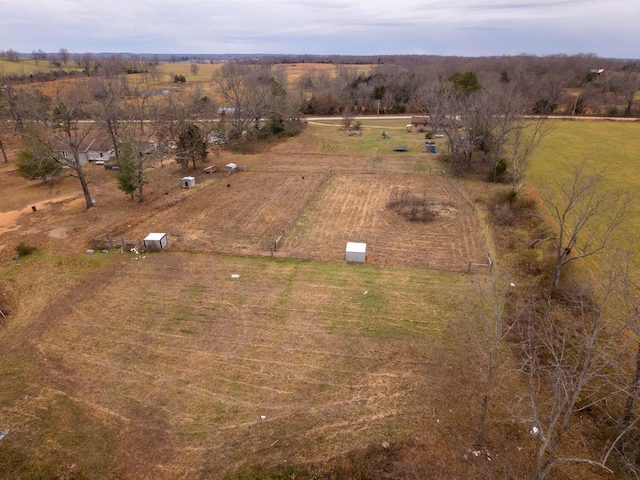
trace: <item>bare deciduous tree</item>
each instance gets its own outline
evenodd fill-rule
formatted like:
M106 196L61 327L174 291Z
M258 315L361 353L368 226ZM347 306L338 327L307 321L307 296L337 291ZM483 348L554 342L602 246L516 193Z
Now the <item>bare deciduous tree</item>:
M585 292L575 292L556 303L550 300L544 306L528 305L516 325L521 339L520 346L521 370L528 380L528 393L519 400L520 419L528 424L535 439L535 459L534 474L536 479L543 480L560 464L586 464L598 467L611 472L605 464L606 458L592 460L590 451L563 448L565 439L569 434L580 435L579 424L573 421L575 413L598 403L608 394L607 376L616 363L609 354L619 348L618 339L623 326L617 320L609 317L608 302L613 292L611 279L600 279L603 289L595 296Z
M93 204L89 190L86 176L83 167L83 160L80 154L82 145L90 134L96 124L95 122L81 122L92 117L89 107L89 100L90 96L84 83L77 83L58 90L51 116L51 122L46 129L34 129L29 131L33 134L23 134L23 141L29 144L36 144L38 148L47 150L55 161L64 167L68 167L70 175L78 179L82 189L87 209L92 208Z
M6 57L8 61L15 62L19 62L20 58L19 53L13 49L7 49L9 50L4 51L4 57Z
M507 147L510 153L512 173L511 182L511 189L513 194L517 194L522 187L529 172L529 164L532 155L542 140L552 131L552 124L543 118L528 120L522 117L515 120L514 128L507 141Z
M355 115L353 111L350 107L346 107L343 112L342 115L342 125L345 130L349 129L355 117Z
M503 344L511 328L505 321L507 301L507 290L510 284L508 277L495 270L489 276L478 281L477 295L476 300L470 310L470 320L469 324L472 329L471 337L481 361L480 366L482 370L482 380L484 387L481 403L481 412L476 435L476 444L479 448L484 446L484 436L485 426L490 405L493 399L495 383L505 363L502 357Z
M65 66L66 66L69 61L70 57L70 55L67 49L65 48L61 48L58 53L58 57L61 63Z
M119 143L123 138L124 133L128 126L125 110L122 101L125 93L126 79L121 83L117 77L108 77L100 75L92 78L90 84L91 92L95 101L97 120L103 125L109 137L114 150L116 159L119 159Z
M585 161L572 170L567 182L557 184L557 188L552 189L547 186L540 187L540 197L548 208L556 230L554 269L551 286L551 294L556 291L564 267L571 262L591 256L605 249L610 241L614 232L628 215L631 198L627 193L612 189L605 184L601 176L588 173L586 163Z

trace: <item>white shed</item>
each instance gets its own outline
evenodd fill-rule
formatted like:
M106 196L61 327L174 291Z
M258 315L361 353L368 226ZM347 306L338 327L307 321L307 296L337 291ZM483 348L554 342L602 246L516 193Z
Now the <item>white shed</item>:
M186 176L181 179L181 182L182 188L189 189L195 186L195 177L191 176Z
M160 250L166 248L168 244L167 236L166 233L149 233L144 239L144 245L145 249L152 250Z
M238 168L237 164L233 163L230 163L226 165L227 170L228 168L229 173L234 173Z
M365 263L366 257L366 243L347 242L346 249L346 261L348 262Z

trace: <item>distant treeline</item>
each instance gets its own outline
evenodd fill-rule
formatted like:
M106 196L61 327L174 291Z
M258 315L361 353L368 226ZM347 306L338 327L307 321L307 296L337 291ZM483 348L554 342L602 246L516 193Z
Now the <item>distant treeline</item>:
M146 73L159 79L158 64L163 63L190 62L195 72L199 63L221 63L264 68L285 64L331 64L336 66L334 73L303 69L295 85L285 85L300 101L299 111L304 114L340 114L346 111L362 114L400 114L408 112L426 112L423 100L428 90L457 74L474 74L480 88L490 88L497 85L511 85L530 103L530 113L545 114L638 116L635 97L640 81L640 61L598 57L592 54L538 56L526 54L512 56L466 57L427 55L319 55L213 54L131 54L93 53L72 54L63 48L57 53L32 52L31 59L36 62L49 62L49 71L34 73L0 73L5 83L41 82L72 76L109 76L138 73ZM24 56L10 49L0 53L7 60L19 63ZM275 67L270 74L285 86Z

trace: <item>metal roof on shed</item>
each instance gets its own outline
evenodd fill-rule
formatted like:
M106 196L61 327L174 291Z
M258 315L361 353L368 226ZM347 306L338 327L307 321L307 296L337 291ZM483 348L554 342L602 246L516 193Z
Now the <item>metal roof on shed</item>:
M166 236L166 233L149 233L145 239L143 240L154 241L158 241L162 239L162 238Z
M347 242L346 249L347 252L360 253L366 253L366 243L351 242Z

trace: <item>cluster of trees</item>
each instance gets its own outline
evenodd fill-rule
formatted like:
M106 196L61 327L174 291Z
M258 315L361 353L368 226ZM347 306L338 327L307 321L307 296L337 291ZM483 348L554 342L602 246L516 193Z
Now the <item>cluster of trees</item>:
M14 62L19 62L20 58L20 54L16 51L10 48L11 49L5 50L0 50L0 58L5 58L9 61Z
M0 92L0 118L4 134L10 132L23 137L23 147L18 156L18 167L25 177L53 180L69 176L77 177L89 209L93 206L80 152L87 140L96 136L109 137L117 161L122 163L119 173L119 186L128 194L136 194L139 201L143 201L144 171L154 165L162 166L164 157L170 153L185 172L207 158L210 137L223 142L230 148L240 148L247 143L269 136L280 136L300 131L297 116L288 101L285 89L267 67L225 65L213 81L218 85L226 105L230 105L221 115L215 102L203 92L201 85L196 84L176 91L159 91L151 74L143 74L140 81L132 81L124 74L111 74L112 70L104 67L115 62L112 58L100 70L85 78L56 89L55 94L48 96L36 88L7 84ZM7 162L4 145L0 139L0 147ZM290 128L289 124L297 124L298 130Z
M632 116L633 96L638 89L640 78L640 63L631 61L609 60L590 55L558 56L545 57L531 56L476 58L418 56L321 58L303 57L302 61L333 60L338 66L338 74L333 76L321 71L302 76L298 81L297 90L306 101L302 106L302 112L309 114L335 114L349 108L363 114L419 112L422 102L419 92L435 79L446 79L457 72L474 72L480 84L489 88L500 83L514 85L527 102L527 113L576 115L580 114ZM254 61L265 65L274 59L264 57ZM354 64L367 63L373 66L365 71ZM352 61L351 65L342 64L347 60ZM278 61L292 60L280 57Z
M325 62L337 65L337 75L321 70L303 75L294 86L287 86L290 93L298 98L298 109L302 114L316 115L339 114L349 109L358 114L399 114L407 112L419 112L424 103L419 92L435 78L445 79L458 72L474 72L480 84L489 88L499 83L515 85L527 104L527 113L578 115L582 114L628 116L633 114L634 95L640 84L640 62L600 58L590 54L578 55L479 57L474 58L427 56L309 56L262 56L236 59L234 63L238 65L270 68L279 63ZM148 72L157 76L158 56L146 57L136 55L124 56L120 55L98 56L86 53L72 55L64 48L56 54L47 54L41 50L32 52L32 58L47 59L54 65L65 66L72 60L86 75ZM172 55L171 61L191 61L192 74L197 75L199 59ZM11 49L0 53L14 61L20 60L18 53Z
M545 221L535 235L545 232L547 238L537 238L530 246L544 249L545 263L540 284L533 283L519 270L510 275L498 270L479 282L477 302L469 311L482 386L476 440L476 448L486 448L486 427L495 402L501 403L513 421L524 424L531 435L532 461L521 468L503 465L509 476L547 479L562 465L581 465L608 473L623 472L631 479L640 476L640 417L637 407L640 378L640 288L637 259L619 247L626 243L620 227L633 210L633 197L606 184L601 176L591 173L587 163L582 163L551 185L542 186L540 193ZM521 392L512 400L500 398L498 386L505 377L521 379ZM580 261L599 254L599 262ZM574 265L569 278L565 275L569 265ZM531 223L531 211L525 222Z

